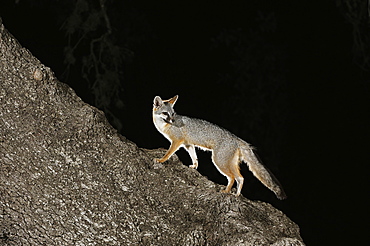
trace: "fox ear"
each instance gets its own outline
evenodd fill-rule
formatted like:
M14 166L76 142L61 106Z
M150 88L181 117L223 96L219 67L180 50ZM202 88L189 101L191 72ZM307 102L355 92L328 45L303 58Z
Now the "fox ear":
M153 103L153 107L158 108L163 105L163 103L162 99L158 96L157 95L154 99Z
M176 102L178 98L178 95L175 95L174 97L168 100L168 101L172 106L173 107Z

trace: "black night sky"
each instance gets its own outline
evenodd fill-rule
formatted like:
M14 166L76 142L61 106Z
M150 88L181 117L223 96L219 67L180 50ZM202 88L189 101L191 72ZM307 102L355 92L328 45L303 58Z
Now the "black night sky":
M147 148L169 147L168 141L154 129L151 116L153 98L158 95L165 99L180 94L176 106L177 113L210 121L227 129L256 146L263 161L279 178L288 196L287 200L279 201L250 174L246 166L242 164L242 173L246 180L242 194L252 200L261 200L274 205L300 226L303 239L307 245L364 245L368 194L367 177L369 161L368 153L370 98L370 74L368 70L361 68L354 55L354 33L352 24L345 18L345 11L336 5L336 1L273 1L269 0L233 1L111 1L106 1L106 8L115 42L128 51L120 70L120 90L110 109L121 124L121 133L140 147ZM83 100L94 105L94 97L88 84L81 75L81 65L77 62L66 74L65 48L68 44L68 37L63 26L73 10L73 1L57 1L8 0L0 2L0 15L6 28L43 63L52 69L60 80L70 85ZM226 185L226 180L212 165L209 153L198 152L200 157L199 172L216 182ZM177 152L185 165L190 165L190 158L184 150ZM74 54L76 59L84 55L85 38ZM365 30L369 32L369 21Z

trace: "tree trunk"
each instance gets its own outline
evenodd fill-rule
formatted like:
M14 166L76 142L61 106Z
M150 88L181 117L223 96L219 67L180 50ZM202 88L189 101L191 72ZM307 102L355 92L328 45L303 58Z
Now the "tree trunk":
M175 156L163 164L153 164L153 158L163 156L163 150L143 150L120 135L109 124L101 111L85 103L66 85L58 81L51 70L43 65L15 40L4 27L0 18L0 207L0 245L303 245L298 226L282 213L268 204L220 193L220 186L206 179L195 170L185 167Z

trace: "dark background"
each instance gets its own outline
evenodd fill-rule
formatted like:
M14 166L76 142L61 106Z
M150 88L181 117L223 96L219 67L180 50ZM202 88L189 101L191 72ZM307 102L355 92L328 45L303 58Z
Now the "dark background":
M83 100L102 109L115 127L125 136L143 148L169 147L168 141L155 130L151 117L152 101L157 94L166 99L179 94L176 110L180 114L204 119L220 125L256 146L263 161L277 176L285 188L288 199L280 202L248 172L246 165L242 165L242 173L246 179L242 194L252 200L261 200L273 204L300 226L303 239L307 245L357 245L365 243L365 232L368 200L367 179L369 161L368 157L370 76L367 60L370 56L366 52L366 34L370 30L366 12L357 18L362 24L356 35L353 23L348 17L349 10L345 6L346 1L216 1L106 1L103 15L98 1L55 1L9 0L0 2L0 15L6 28L43 63L51 68L60 80L69 84ZM211 163L210 154L198 151L200 161L199 172L216 182L226 184L226 180ZM90 47L92 40L96 40L94 53L100 60L99 69L94 71ZM109 28L108 41L98 53L98 40ZM190 157L182 150L177 153L186 166L190 164ZM109 17L109 27L103 17ZM365 48L360 49L362 40Z

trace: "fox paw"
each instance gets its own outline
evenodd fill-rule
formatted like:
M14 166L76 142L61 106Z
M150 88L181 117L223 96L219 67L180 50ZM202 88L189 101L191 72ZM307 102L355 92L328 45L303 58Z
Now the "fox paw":
M158 169L163 168L163 164L158 160L160 159L154 158L153 161L154 165L153 166L154 169Z
M196 169L197 169L198 165L196 164L192 164L194 165L190 165L189 168Z
M240 193L236 192L237 193L232 193L231 190L228 190L224 189L219 192L223 193L233 195L236 197L239 197L240 195Z

